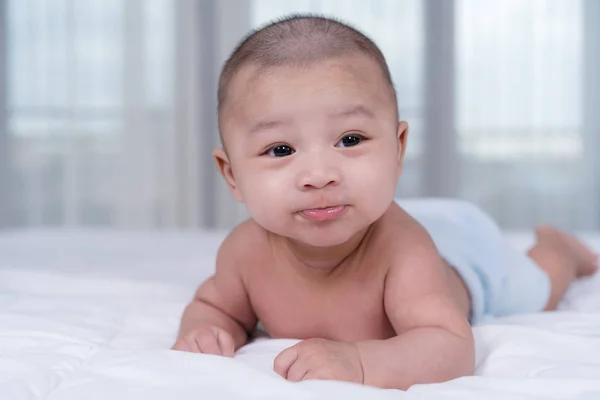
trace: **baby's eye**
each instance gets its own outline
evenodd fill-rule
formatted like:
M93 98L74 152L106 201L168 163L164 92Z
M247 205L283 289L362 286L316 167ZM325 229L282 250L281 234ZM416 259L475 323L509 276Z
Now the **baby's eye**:
M336 147L350 147L355 146L361 142L365 138L360 135L356 134L351 134L353 135L348 135L343 137L336 145Z
M295 151L290 146L284 145L279 145L271 148L264 154L266 154L270 156L277 157L283 157L288 156L294 153Z

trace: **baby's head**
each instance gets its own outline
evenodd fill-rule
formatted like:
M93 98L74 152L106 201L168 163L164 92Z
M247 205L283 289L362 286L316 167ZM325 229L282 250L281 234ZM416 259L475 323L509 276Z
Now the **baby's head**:
M339 22L316 16L294 16L268 25L248 36L235 50L225 64L219 81L219 126L223 149L216 149L214 154L219 168L236 199L245 203L253 219L269 231L315 246L331 246L343 243L381 217L393 201L397 181L401 173L407 133L407 124L398 122L396 95L384 57L375 44L361 33Z

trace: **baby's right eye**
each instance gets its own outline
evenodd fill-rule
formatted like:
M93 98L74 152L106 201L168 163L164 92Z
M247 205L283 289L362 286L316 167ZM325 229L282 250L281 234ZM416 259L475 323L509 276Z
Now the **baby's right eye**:
M283 157L291 155L296 151L289 146L285 145L278 145L269 149L265 154L275 157Z

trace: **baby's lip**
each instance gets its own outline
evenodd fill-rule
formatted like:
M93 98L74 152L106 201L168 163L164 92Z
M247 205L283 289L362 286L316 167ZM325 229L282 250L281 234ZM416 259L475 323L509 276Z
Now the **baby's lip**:
M338 217L345 212L346 206L344 205L334 205L336 206L331 206L315 208L301 210L300 213L306 218L310 220L317 221L327 221L332 220Z

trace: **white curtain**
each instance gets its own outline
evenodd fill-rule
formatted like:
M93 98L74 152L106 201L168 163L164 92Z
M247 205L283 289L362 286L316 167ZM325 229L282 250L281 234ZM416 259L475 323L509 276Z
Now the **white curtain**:
M180 227L200 225L202 171L199 167L199 107L204 106L196 87L197 75L202 68L195 43L199 4L190 1L177 3L167 0L85 0L9 0L4 2L7 45L4 60L8 70L8 136L10 147L11 186L4 185L0 190L12 192L11 215L13 225L36 226L114 226L128 228Z
M484 205L508 226L517 226L547 220L566 227L591 228L598 225L598 204L594 193L600 180L596 169L591 186L586 188L586 162L584 155L583 105L585 80L582 75L584 64L584 5L582 1L529 1L509 0L485 2L470 0L456 1L456 121L457 147L461 162L461 195Z
M217 174L210 152L219 143L216 125L216 83L220 67L238 40L250 29L292 12L310 11L338 17L363 30L379 44L388 59L398 93L400 114L411 126L406 171L399 184L398 196L451 196L471 200L490 212L504 228L529 228L537 222L551 222L570 229L600 229L600 164L596 155L600 148L600 2L593 0L370 0L203 0L0 0L2 29L0 36L0 77L4 69L7 90L0 91L0 226L107 226L123 228L228 228L247 216L243 206L235 203Z

